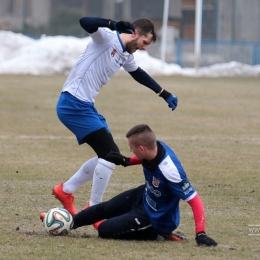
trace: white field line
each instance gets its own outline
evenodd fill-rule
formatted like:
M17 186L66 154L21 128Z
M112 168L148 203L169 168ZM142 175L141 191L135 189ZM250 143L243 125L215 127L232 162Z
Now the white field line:
M251 137L247 136L232 137L226 136L220 136L222 137L214 136L209 137L201 136L184 136L180 137L174 136L167 136L157 135L157 139L160 140L177 140L182 141L180 140L187 141L205 140L212 141L221 141L219 140L226 141L244 141L258 143L260 144L260 137L258 136ZM63 136L43 135L0 135L0 139L47 139L51 140L70 139L77 139L73 136ZM127 139L123 136L113 136L114 139L119 140L125 140Z

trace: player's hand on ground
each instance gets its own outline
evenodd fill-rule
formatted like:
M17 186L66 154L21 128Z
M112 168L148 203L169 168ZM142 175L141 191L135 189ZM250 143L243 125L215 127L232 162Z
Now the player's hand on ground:
M133 32L135 31L135 29L132 23L124 21L120 21L116 22L114 21L110 21L110 28L113 30L121 31L125 31L129 30Z
M118 152L111 151L111 152L107 154L106 159L106 160L111 162L117 165L121 165L125 167L130 165L130 158L128 158L124 156Z
M177 96L174 95L170 93L165 90L163 90L159 96L163 98L168 104L169 107L173 110L175 110L178 104L178 100Z
M201 232L197 234L195 238L196 241L199 246L205 245L206 246L216 246L218 245L216 241L209 237L203 232Z

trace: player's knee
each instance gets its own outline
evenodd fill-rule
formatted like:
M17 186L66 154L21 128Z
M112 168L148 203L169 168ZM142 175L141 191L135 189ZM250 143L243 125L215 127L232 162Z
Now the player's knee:
M98 233L100 238L109 239L109 238L113 238L113 233L111 229L106 225L104 224L106 223L101 223L98 228Z

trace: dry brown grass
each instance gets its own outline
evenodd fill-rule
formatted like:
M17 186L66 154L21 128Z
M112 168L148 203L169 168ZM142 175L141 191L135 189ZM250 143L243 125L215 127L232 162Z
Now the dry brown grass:
M99 239L95 230L90 226L72 232L66 237L51 237L46 234L39 220L39 212L61 205L50 195L53 185L66 180L79 168L84 161L94 155L87 145L78 146L74 137L58 120L55 110L56 104L65 76L44 77L40 76L22 76L0 75L0 97L1 101L0 120L0 148L1 162L0 166L1 180L0 184L1 208L0 228L1 232L0 245L0 259L131 259L260 259L259 243L260 236L248 236L250 224L260 224L259 214L260 150L260 78L206 78L160 77L156 78L161 85L179 97L179 107L172 113L164 101L149 90L137 84L129 77L122 76L114 77L97 98L96 105L100 113L106 117L116 141L123 154L130 155L124 136L127 130L135 124L146 123L150 125L160 139L171 145L182 162L189 178L203 200L207 216L207 233L219 242L218 248L201 248L196 246L194 238L194 225L191 209L185 202L181 202L182 215L180 229L190 238L184 243L160 242L130 242ZM140 165L126 168L117 167L112 177L104 198L106 200L120 192L144 182ZM87 183L76 192L76 204L78 209L84 206L89 199L91 183Z

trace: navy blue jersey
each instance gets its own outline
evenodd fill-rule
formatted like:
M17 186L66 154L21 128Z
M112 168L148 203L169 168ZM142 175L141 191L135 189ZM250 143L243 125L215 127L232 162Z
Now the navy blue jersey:
M157 141L158 149L158 153L153 162L145 161L143 163L143 169L146 181L146 186L143 198L144 207L150 219L152 226L159 232L171 232L179 226L180 216L179 201L181 200L188 201L195 197L196 192L190 183L182 166L182 165L172 149L163 142Z

